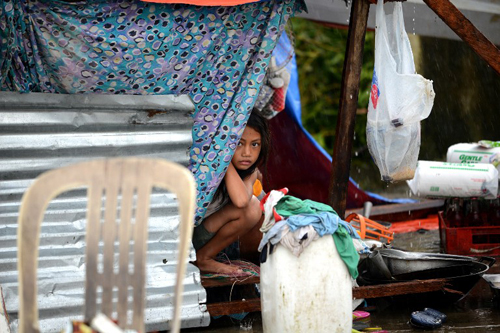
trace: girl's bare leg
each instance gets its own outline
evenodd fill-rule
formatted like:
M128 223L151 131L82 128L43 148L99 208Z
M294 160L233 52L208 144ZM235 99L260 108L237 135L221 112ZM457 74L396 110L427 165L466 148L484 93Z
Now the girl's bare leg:
M227 274L242 273L240 269L215 261L214 259L218 253L235 241L242 235L246 233L253 228L259 221L262 215L258 200L254 197L246 208L238 208L231 204L227 205L219 211L210 216L203 223L208 232L215 232L214 237L196 252L197 258L195 265L203 272L218 273Z
M258 247L262 238L263 234L260 230L264 219L264 214L262 216L257 224L248 232L240 237L240 254L242 259L248 260L258 265L259 261L260 254L258 251Z

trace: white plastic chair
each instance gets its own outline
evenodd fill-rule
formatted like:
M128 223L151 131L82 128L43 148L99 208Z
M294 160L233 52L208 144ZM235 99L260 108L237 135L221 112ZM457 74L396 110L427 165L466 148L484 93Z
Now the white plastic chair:
M174 312L171 332L180 332L180 313L182 302L183 282L194 223L195 199L195 184L193 176L189 170L178 164L158 159L124 158L107 159L85 162L49 171L40 175L24 194L21 204L18 223L18 257L20 309L19 318L20 333L39 332L37 298L37 268L40 231L44 213L50 201L58 195L74 188L87 187L86 270L85 301L85 321L89 322L95 317L97 309L96 299L98 286L102 287L101 313L112 318L112 287L117 287L118 291L117 318L119 326L124 329L133 329L144 333L145 269L145 263L147 248L147 235L150 206L150 194L153 187L165 189L176 194L179 204L179 212L181 216ZM133 297L132 304L133 314L132 323L127 323L128 293L129 286L133 288ZM119 271L116 275L113 269L114 247L118 235ZM98 272L98 252L100 241L103 246L102 272ZM131 239L133 243L133 273L129 273L129 256ZM101 207L103 194L106 194L105 207ZM116 217L119 200L120 215Z

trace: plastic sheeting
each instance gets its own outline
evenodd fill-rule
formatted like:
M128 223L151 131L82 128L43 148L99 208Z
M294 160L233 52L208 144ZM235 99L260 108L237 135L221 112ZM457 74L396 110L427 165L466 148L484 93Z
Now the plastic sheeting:
M174 3L187 4L201 6L232 6L250 3L254 2L258 2L271 1L269 0L141 0L146 2L165 3L173 4Z

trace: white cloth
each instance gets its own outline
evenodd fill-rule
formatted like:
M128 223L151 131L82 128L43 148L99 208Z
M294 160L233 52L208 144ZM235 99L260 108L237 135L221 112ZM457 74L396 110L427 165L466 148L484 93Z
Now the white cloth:
M288 188L284 188L280 190L273 190L264 197L261 202L261 207L265 215L263 223L260 231L264 233L270 230L272 226L276 223L275 214L274 208L280 199L288 192Z
M319 238L318 234L312 225L301 227L293 232L291 232L287 224L282 232L282 237L280 243L284 246L288 248L295 256L299 257L306 247L313 241Z

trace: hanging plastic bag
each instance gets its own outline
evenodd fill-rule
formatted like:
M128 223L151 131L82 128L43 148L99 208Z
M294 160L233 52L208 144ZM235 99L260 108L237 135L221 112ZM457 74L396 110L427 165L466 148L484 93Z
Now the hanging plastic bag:
M389 182L412 179L414 175L417 164L420 145L420 121L428 117L432 108L435 94L433 90L432 81L428 80L416 73L413 56L409 40L404 28L404 20L401 2L395 2L392 15L385 15L383 1L379 0L377 4L375 42L375 63L368 112L366 133L369 151L380 171L382 180Z

